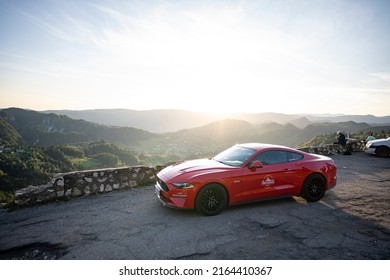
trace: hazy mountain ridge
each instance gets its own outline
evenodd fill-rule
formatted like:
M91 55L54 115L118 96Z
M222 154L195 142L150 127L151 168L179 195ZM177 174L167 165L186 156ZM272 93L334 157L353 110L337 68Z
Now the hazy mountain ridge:
M199 148L201 150L205 143L213 143L213 146L218 147L222 149L238 143L249 142L259 142L290 146L291 147L296 147L305 142L319 135L328 134L332 134L336 135L336 131L340 130L349 133L365 130L370 130L371 126L365 123L346 122L336 123L319 123L311 124L301 129L289 123L285 124L271 123L266 123L254 125L248 122L239 120L222 120L197 128L179 131L171 134L169 141L172 143L179 141L191 142L191 138L195 136L202 139L197 141L201 144ZM166 143L167 147L171 144Z
M103 125L82 120L75 120L63 115L57 115L53 113L47 114L34 111L14 108L0 110L0 117L15 129L21 136L21 142L28 145L57 145L82 142L93 142L105 140L130 147L154 135L144 130L128 127L118 127Z
M183 129L201 126L220 119L221 119L221 116L204 113L191 112L182 110L149 110L141 111L125 109L98 109L94 110L82 110L78 111L68 110L55 110L45 111L42 113L53 113L61 115L65 115L73 119L81 119L92 122L106 125L110 125L124 127L132 127L142 129L148 131L157 133L174 132Z
M21 136L20 142L30 145L38 145L43 146L85 142L96 142L104 140L142 153L147 152L159 154L166 154L177 157L188 158L206 155L212 155L221 150L237 143L248 142L260 142L284 145L292 147L296 147L319 135L332 134L339 130L349 133L365 130L372 130L372 126L364 122L358 123L352 121L335 123L308 123L308 119L303 117L294 120L299 124L306 124L304 128L300 128L290 123L281 124L276 122L260 123L254 124L248 121L237 119L229 119L219 120L194 128L189 128L167 133L154 133L130 127L123 127L103 125L83 120L76 120L66 116L20 109L16 108L0 110L0 118L9 125L0 131L10 131L10 125L15 131L15 137ZM278 115L272 114L265 114L269 117ZM160 124L158 117L154 123ZM289 116L283 115L284 121ZM179 114L187 114L184 110ZM387 126L379 126L385 130Z
M197 158L211 157L234 144L248 142L260 142L297 147L303 144L309 145L313 143L323 144L332 143L336 137L336 131L341 130L347 133L358 131L365 131L359 135L364 137L371 131L390 134L390 126L371 126L366 123L357 123L352 121L336 123L308 123L308 119L301 117L294 122L305 127L300 128L290 123L281 124L276 122L256 123L238 119L228 119L218 120L198 127L184 129L168 133L153 133L135 128L104 125L82 120L76 120L64 115L57 115L53 113L44 113L16 108L0 109L0 199L1 191L14 190L30 184L40 184L46 182L55 173L96 168L141 164L152 165ZM158 117L154 123L160 124Z
M169 132L175 132L179 130L200 127L219 120L228 119L234 119L247 121L253 124L258 124L274 122L281 124L291 123L299 128L303 128L312 123L333 123L350 121L361 122L376 125L383 124L390 125L390 116L379 117L372 115L321 115L299 114L263 113L246 113L221 115L187 111L181 110L149 110L141 111L126 109L98 109L96 110L56 110L44 111L44 113L53 113L67 116L73 119L83 119L91 122L108 125L124 126L137 128L152 132L162 133Z

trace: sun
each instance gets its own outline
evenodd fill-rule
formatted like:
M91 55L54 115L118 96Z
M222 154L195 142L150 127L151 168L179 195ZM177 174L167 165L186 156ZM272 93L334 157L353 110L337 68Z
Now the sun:
M105 71L116 73L116 82L108 84L107 91L114 92L122 96L121 102L125 102L135 108L172 108L223 115L245 112L254 112L269 111L286 112L291 109L291 96L299 87L299 79L295 79L291 65L299 65L296 55L282 48L280 38L268 30L251 25L242 9L233 6L228 9L208 11L195 11L182 14L165 14L163 10L158 18L150 17L136 23L143 32L131 29L119 31L113 30L106 32L106 40L104 46L108 51L105 61L99 65L104 65ZM148 99L150 104L145 104Z

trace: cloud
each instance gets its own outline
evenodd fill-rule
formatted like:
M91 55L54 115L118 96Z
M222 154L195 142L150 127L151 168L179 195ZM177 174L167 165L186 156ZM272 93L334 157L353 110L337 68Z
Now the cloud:
M380 92L381 91L390 93L390 72L377 72L373 73L370 73L366 75L365 79L361 82L361 86L365 89L367 89Z
M50 61L35 58L27 57L28 56L12 53L0 52L0 68L2 71L6 71L10 70L19 72L24 73L31 73L43 75L48 76L55 76L55 69L60 69L59 65Z
M29 45L13 48L0 46L0 66L2 73L11 73L20 80L32 73L30 78L44 90L49 79L51 84L50 92L75 93L74 100L85 94L110 94L113 99L138 107L174 107L187 108L192 107L213 109L222 97L225 109L238 110L250 105L252 111L261 110L260 106L282 110L300 110L315 107L308 101L321 100L323 110L331 111L334 106L329 100L340 100L339 109L346 103L357 103L374 93L387 98L390 86L388 67L376 67L373 62L379 60L386 66L383 54L375 60L370 58L371 52L365 52L365 41L373 37L361 32L372 20L375 14L372 9L358 17L367 7L339 1L318 1L314 6L311 2L279 1L145 1L92 1L86 2L58 1L38 2L42 5L15 6L24 23L14 25L25 27L26 21L30 23L31 36L20 35L14 45L31 38L40 38ZM355 27L355 18L359 18L359 28ZM9 42L13 40L12 33L7 33ZM285 105L280 105L281 100L287 101ZM385 47L388 40L381 40Z
M43 18L45 17L38 17L32 14L23 11L19 11L20 14L24 16L28 21L37 26L49 34L61 40L69 42L74 42L75 38L64 28L62 28L63 25L58 22L50 22L46 19Z

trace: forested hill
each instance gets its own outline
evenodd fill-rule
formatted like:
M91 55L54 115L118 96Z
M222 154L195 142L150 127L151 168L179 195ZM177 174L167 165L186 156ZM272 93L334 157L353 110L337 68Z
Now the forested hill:
M68 117L51 113L47 114L34 111L14 108L0 110L0 204L4 197L4 192L10 191L32 184L39 184L47 182L53 174L67 171L141 164L154 165L175 161L214 156L219 152L237 143L252 142L259 142L298 147L303 143L312 144L321 144L332 143L336 137L336 131L340 130L364 140L370 130L384 136L390 135L390 126L375 127L365 123L357 123L352 121L336 123L307 123L307 119L300 119L297 123L308 124L303 129L291 123L281 124L274 122L255 124L244 120L230 119L216 121L196 128L185 129L170 133L157 134L140 129L128 127L120 127L97 124L83 120L75 120Z
M183 130L173 133L163 135L166 137L158 139L158 142L153 143L156 139L149 141L144 144L156 150L159 146L163 146L166 152L193 157L204 155L211 156L224 149L237 143L254 142L259 142L283 145L295 148L319 135L328 134L327 139L328 143L333 143L336 139L336 132L339 130L351 134L354 132L362 133L360 137L366 137L366 134L374 128L365 123L344 122L342 123L310 124L303 129L298 128L292 124L285 124L271 123L255 125L245 121L235 120L225 120L212 123L202 127ZM386 132L390 130L390 126L386 128Z
M4 119L0 118L0 145L4 145L15 146L21 144L22 137L21 136L15 128L6 121Z
M75 120L63 115L50 114L46 114L33 111L16 108L9 108L0 111L0 118L1 122L0 135L1 139L6 139L12 143L18 142L20 144L45 146L84 142L96 142L104 140L129 147L136 146L141 142L153 136L153 134L143 130L127 127L119 127L102 125L82 120Z
M357 123L352 121L336 123L314 123L308 124L302 129L291 123L281 124L274 122L255 124L242 120L230 119L216 121L200 127L180 130L176 132L159 134L146 131L141 129L103 125L81 120L75 120L65 116L51 113L47 114L34 111L14 108L0 110L0 141L6 141L12 145L19 144L43 146L105 141L129 148L136 151L174 154L180 157L185 157L211 153L235 144L245 142L260 142L277 144L296 147L319 135L334 134L339 130L349 133L374 130L374 127L366 123ZM299 123L306 122L304 118Z

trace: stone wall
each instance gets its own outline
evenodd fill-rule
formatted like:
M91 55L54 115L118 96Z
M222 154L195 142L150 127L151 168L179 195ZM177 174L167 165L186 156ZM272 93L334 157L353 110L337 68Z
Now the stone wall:
M30 206L39 203L64 199L69 199L75 197L94 195L104 193L132 188L147 185L153 184L156 178L156 174L162 169L162 166L158 167L134 166L132 167L118 168L83 171L64 173L54 175L51 181L44 185L26 187L15 192L15 198L14 202L16 206Z
M328 156L334 155L343 154L348 150L352 152L356 152L363 151L365 144L363 141L360 141L349 139L346 146L342 146L337 144L330 144L319 146L301 148L299 149L305 152L323 155Z

